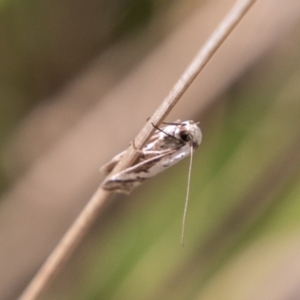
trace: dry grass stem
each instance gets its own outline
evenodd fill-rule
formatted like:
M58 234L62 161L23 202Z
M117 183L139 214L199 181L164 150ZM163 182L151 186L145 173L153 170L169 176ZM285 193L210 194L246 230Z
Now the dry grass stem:
M197 54L193 60L158 108L139 133L135 139L135 145L137 149L142 148L155 130L151 123L158 125L162 122L175 105L197 76L205 66L232 31L255 2L257 0L239 0L225 19L221 23L212 35ZM114 169L112 174L119 172L131 164L136 159L138 154L134 146L130 146L122 159Z
M135 144L138 149L144 145L153 133L155 129L151 124L153 123L159 125L172 109L186 90L208 62L249 9L255 2L255 0L239 0L228 15L219 26L193 60L192 62L152 116L145 125L135 139ZM104 203L108 200L110 193L99 187L88 203L70 228L29 284L19 299L22 300L35 300L45 290L54 274L59 270L80 241L98 215ZM138 154L137 150L131 145L122 159L112 172L117 173L132 164Z

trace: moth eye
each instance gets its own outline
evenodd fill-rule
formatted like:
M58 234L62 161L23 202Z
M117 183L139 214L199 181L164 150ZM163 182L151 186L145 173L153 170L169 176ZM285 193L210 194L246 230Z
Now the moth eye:
M186 132L184 131L180 133L180 137L182 140L186 142L190 141L190 139L191 139L189 134Z

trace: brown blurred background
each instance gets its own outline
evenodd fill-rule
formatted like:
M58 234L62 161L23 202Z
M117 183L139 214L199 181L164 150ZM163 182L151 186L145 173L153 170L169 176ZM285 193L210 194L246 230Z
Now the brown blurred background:
M187 177L188 159L146 183L129 197L117 195L107 205L88 235L41 299L248 299L300 299L300 183L300 83L300 1L264 0L257 3L231 35L170 115L168 122L179 118L199 120L203 135L203 143L195 155L192 176L190 202L186 227L186 247L180 246L180 232ZM89 199L104 177L98 172L100 166L128 145L171 88L193 57L236 1L172 1L138 0L91 1L1 0L0 5L0 212L0 300L16 299Z

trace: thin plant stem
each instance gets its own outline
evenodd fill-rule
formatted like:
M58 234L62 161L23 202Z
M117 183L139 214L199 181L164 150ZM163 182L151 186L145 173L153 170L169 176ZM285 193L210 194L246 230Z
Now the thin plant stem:
M240 21L246 13L255 2L255 0L239 0L227 16L221 23L196 56L158 108L139 133L135 139L135 148L132 144L127 150L126 153L122 158L111 174L114 174L124 169L132 164L138 155L138 149L142 148L153 133L155 129L151 123L159 125L169 113L190 85L212 57L213 55ZM100 186L61 240L55 248L19 298L21 300L35 300L46 288L49 284L51 280L74 250L99 214L105 203L109 198L111 193L104 190Z

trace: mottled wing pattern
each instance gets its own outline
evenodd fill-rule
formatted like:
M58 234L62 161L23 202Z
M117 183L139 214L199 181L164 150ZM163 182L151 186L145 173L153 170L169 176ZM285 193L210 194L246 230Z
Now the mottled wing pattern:
M164 167L161 167L159 163L165 158L168 157L177 150L171 150L161 155L156 155L151 158L142 161L116 174L112 176L107 180L103 184L103 188L107 190L123 193L129 194L135 187L139 186L142 182L151 177L155 176L159 172L163 171ZM165 168L168 166L166 164Z
M201 142L202 135L199 127L192 120L183 122L178 120L172 123L167 123L168 125L162 128L158 128L148 142L140 152L139 158L137 160L134 165L108 178L102 185L103 188L107 190L129 194L133 189L147 179L154 176L162 171L190 154L192 150L197 148ZM104 174L110 173L115 166L125 153L125 151L123 151L102 167L101 170Z

